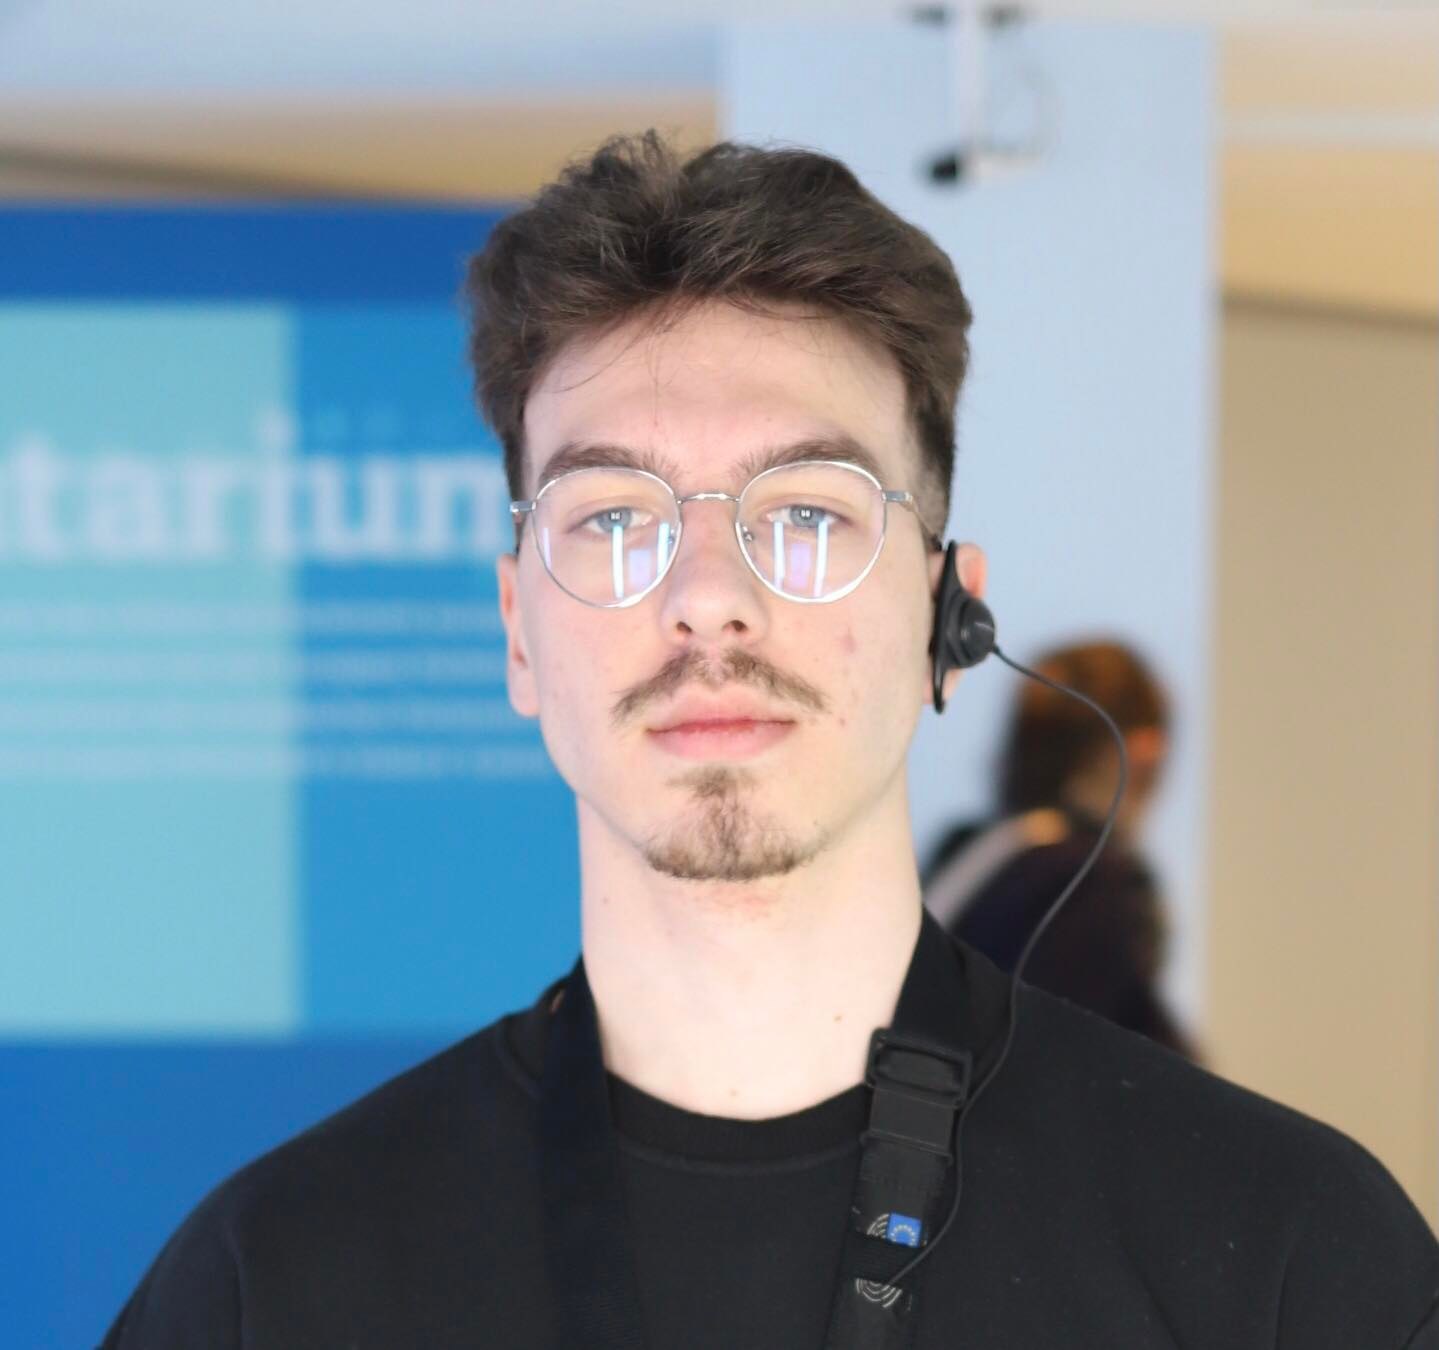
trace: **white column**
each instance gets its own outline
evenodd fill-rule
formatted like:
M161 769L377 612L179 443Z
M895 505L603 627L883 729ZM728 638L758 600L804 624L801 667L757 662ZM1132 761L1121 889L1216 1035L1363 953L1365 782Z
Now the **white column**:
M1162 877L1174 922L1170 988L1183 1016L1199 1017L1208 731L1214 292L1211 254L1214 44L1199 28L1045 22L1001 39L1009 49L985 68L989 99L1009 133L1026 130L1027 92L1019 72L1028 62L1053 109L1053 142L1036 166L960 187L936 185L922 168L952 141L955 122L950 43L943 29L897 21L749 26L727 33L720 62L724 134L743 140L789 140L839 155L887 204L931 233L954 259L975 311L972 372L962 400L951 534L985 546L991 559L990 591L1003 647L1020 661L1052 643L1103 633L1134 643L1156 664L1177 706L1177 735L1172 761L1147 829L1148 854ZM986 807L997 732L1021 678L993 661L968 675L943 718L927 713L910 760L917 841L926 848L947 820Z

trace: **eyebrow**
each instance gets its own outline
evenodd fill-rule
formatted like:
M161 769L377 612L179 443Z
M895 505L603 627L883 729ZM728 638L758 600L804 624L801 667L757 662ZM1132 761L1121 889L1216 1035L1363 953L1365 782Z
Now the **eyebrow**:
M536 495L549 482L566 473L582 469L623 467L643 470L669 481L677 472L678 467L673 461L645 450L637 449L613 443L595 443L571 441L563 444L547 462L536 483Z
M851 464L864 469L883 485L885 475L877 457L852 436L841 434L813 437L781 445L761 448L740 459L732 470L738 487L764 470L809 460L829 460ZM563 444L547 462L536 485L536 494L549 482L565 473L581 469L622 467L643 470L672 483L679 474L679 467L674 460L643 450L614 443L569 441Z
M842 462L863 468L883 485L885 474L876 456L852 436L841 434L810 438L780 446L761 449L742 459L737 467L745 480L764 470L802 461L818 459Z

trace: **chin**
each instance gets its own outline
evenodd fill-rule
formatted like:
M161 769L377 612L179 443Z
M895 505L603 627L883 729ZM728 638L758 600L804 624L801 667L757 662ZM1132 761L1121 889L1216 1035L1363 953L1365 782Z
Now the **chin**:
M691 838L647 844L643 855L648 866L662 875L681 880L717 883L745 883L784 876L807 864L818 850L800 848L773 843L751 848L701 845Z
M710 882L749 882L787 875L811 861L827 842L820 830L803 837L772 819L759 814L741 790L752 778L746 771L720 766L710 766L686 777L684 784L691 793L693 805L680 822L645 839L641 847L645 861L654 871L677 879Z

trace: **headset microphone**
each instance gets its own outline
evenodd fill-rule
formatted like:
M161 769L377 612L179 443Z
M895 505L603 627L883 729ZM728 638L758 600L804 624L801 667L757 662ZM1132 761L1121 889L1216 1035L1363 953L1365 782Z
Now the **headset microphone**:
M1050 688L1083 702L1104 721L1114 740L1119 756L1119 781L1099 835L1079 869L1039 921L1017 958L1009 984L1008 1013L1003 1045L994 1063L965 1099L955 1120L952 1151L956 1172L954 1194L949 1213L933 1239L888 1280L896 1286L928 1257L952 1226L959 1209L963 1178L960 1145L963 1125L969 1111L1000 1071L1013 1043L1018 1013L1017 994L1022 972L1036 944L1095 863L1111 833L1127 785L1128 759L1123 737L1112 717L1095 701L1010 659L998 645L996 625L990 608L966 590L959 581L955 564L957 544L952 541L946 549L943 574L936 604L931 649L935 712L942 712L945 705L942 693L943 678L952 670L976 666L992 652L1014 670Z
M950 670L968 668L981 662L995 648L997 633L994 617L986 604L967 591L959 580L955 563L957 544L952 541L946 550L940 589L937 599L931 650L933 661L933 696L936 713L944 710L943 682Z

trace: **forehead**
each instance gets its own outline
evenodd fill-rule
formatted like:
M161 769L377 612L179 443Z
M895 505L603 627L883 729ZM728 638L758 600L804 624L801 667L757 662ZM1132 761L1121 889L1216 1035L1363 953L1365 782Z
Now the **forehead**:
M600 336L571 342L556 357L533 389L524 414L530 485L535 488L557 470L579 463L625 458L660 473L682 491L737 486L769 461L793 456L849 458L871 469L885 486L912 487L917 457L910 429L903 381L893 357L837 320L790 308L759 315L722 302L692 307L672 319L636 318Z

